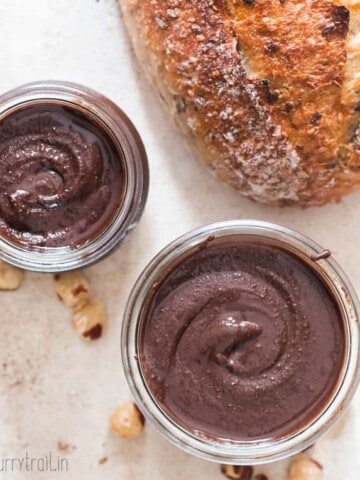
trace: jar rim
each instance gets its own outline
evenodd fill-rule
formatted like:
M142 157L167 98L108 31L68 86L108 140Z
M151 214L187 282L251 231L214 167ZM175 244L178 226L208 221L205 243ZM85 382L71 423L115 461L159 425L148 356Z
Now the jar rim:
M142 215L147 199L149 187L149 168L145 148L138 132L132 122L119 106L102 94L88 87L72 82L50 80L30 83L18 87L0 96L0 120L9 114L26 105L32 105L48 103L73 105L73 107L86 113L100 122L111 137L118 151L123 153L123 159L127 182L123 199L116 214L110 224L98 235L76 248L62 247L51 248L45 247L31 249L25 248L0 236L0 259L21 268L46 273L66 271L84 267L94 264L112 252L122 241L128 232L134 228Z
M360 333L359 321L360 305L356 294L350 282L338 264L332 257L319 259L315 262L311 257L323 253L324 249L314 241L294 230L275 224L252 220L236 220L207 225L191 231L173 241L158 253L139 276L129 297L125 312L121 338L122 359L126 378L135 400L145 416L157 431L178 447L201 458L212 461L237 465L268 463L286 458L305 449L317 441L338 418L350 401L354 394L359 381L360 367L359 337ZM345 336L345 353L343 367L335 390L319 414L298 430L280 439L233 442L218 441L188 431L165 412L154 398L147 385L138 360L141 329L141 322L145 301L150 297L165 275L179 259L209 242L233 238L243 237L264 239L291 252L301 258L320 276L320 280L330 288L342 312Z

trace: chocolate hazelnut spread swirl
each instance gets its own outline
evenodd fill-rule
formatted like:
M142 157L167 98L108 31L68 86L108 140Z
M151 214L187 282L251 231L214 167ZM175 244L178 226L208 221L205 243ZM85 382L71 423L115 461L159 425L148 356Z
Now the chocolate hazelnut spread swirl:
M198 434L229 440L251 440L281 437L290 433L313 419L326 403L331 395L341 370L344 353L344 337L341 315L334 299L311 268L296 257L280 249L264 245L237 244L209 247L192 255L173 270L158 288L147 313L142 339L141 365L150 390L168 414L184 427Z
M122 202L124 177L121 155L108 134L93 118L72 108L59 106L51 103L28 107L7 116L0 123L0 234L12 242L31 248L38 246L75 248L94 238L111 223Z

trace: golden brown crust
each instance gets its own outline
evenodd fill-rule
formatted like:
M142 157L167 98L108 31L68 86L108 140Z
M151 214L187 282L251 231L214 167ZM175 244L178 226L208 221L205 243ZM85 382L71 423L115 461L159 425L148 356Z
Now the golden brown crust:
M318 205L339 199L360 184L360 148L358 96L353 83L358 58L348 52L356 50L357 22L352 22L349 34L349 17L360 18L358 1L353 0L345 2L318 0L120 0L125 18L140 60L157 86L163 99L173 114L176 123L188 138L205 163L220 178L254 200L278 204Z

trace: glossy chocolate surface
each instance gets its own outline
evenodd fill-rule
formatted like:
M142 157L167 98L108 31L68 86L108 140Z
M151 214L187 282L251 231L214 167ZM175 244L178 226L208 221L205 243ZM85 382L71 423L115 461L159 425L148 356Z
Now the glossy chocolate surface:
M0 235L12 242L26 248L43 247L64 247L75 248L84 244L101 234L110 224L121 206L125 185L124 165L121 153L103 126L91 115L72 107L43 102L43 104L19 108L5 117L0 123Z
M279 248L261 244L234 243L208 247L195 253L176 267L156 289L150 305L144 315L141 349L139 360L149 389L162 407L177 423L194 433L221 439L239 441L281 438L307 425L324 407L334 391L344 360L344 329L340 311L332 295L314 271L299 258Z

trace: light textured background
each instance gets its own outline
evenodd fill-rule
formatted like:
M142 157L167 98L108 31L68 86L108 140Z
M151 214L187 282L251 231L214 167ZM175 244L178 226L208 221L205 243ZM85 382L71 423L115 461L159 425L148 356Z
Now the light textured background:
M149 87L133 57L115 0L0 0L0 91L4 92L22 83L42 79L62 79L83 83L104 93L120 105L134 121L142 136L148 152L151 170L151 190L145 214L139 226L115 254L87 272L98 297L106 302L109 315L109 328L101 341L90 345L83 344L72 330L69 312L55 297L52 276L28 274L24 286L16 293L0 293L0 457L42 456L51 451L56 457L58 441L72 445L67 454L70 473L0 473L0 479L19 480L25 479L108 480L213 480L222 478L217 465L204 462L183 453L159 437L149 426L141 439L131 442L115 439L108 433L108 417L115 405L129 397L121 367L119 341L123 309L132 284L146 263L158 250L175 237L196 226L225 219L252 218L273 221L298 229L332 250L356 287L360 291L360 193L352 195L340 204L307 210L271 208L251 203L217 182L195 162L179 136L172 128L158 101L157 94ZM326 480L358 480L360 465L358 446L360 442L360 399L359 394L344 418L316 447L314 454L325 466ZM269 473L271 480L285 479L286 462L257 469ZM98 465L102 456L110 457L104 465Z

